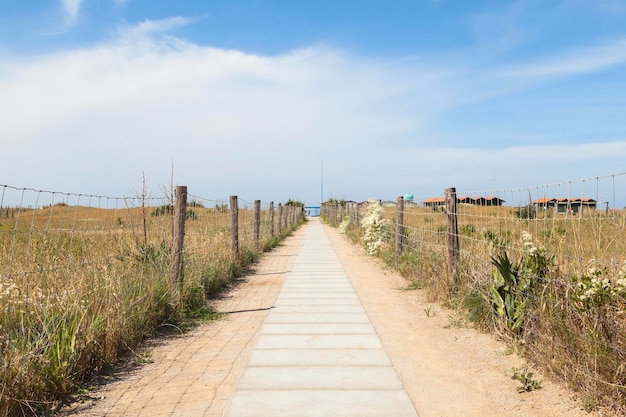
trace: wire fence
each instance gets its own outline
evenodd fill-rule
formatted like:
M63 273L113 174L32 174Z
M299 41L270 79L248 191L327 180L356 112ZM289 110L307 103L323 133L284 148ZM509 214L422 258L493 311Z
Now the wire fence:
M624 414L626 406L626 210L622 208L626 195L626 173L517 189L471 192L448 189L440 196L424 196L415 203L412 195L399 197L397 201L327 201L322 205L321 214L327 221L361 241L369 252L377 254L428 291L432 299L451 301L464 308L470 320L511 340L545 371L583 391L587 409L603 404Z
M303 208L296 204L239 200L235 195L226 201L190 194L185 196L182 233L175 226L180 199L174 191L155 197L146 192L130 197L116 197L47 191L0 185L0 381L0 416L34 414L53 405L58 398L74 389L87 377L149 335L163 323L175 323L188 314L205 309L205 301L226 285L264 251L273 247L304 219ZM180 282L173 278L172 271L176 270L176 239L184 243L180 250Z

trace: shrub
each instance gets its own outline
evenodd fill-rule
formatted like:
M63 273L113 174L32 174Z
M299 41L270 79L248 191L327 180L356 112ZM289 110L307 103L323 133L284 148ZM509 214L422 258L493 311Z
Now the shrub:
M153 216L157 216L173 214L173 207L171 204L167 204L156 208L151 214Z
M384 212L382 206L378 200L373 200L373 199L368 202L366 213L361 222L361 226L363 230L363 236L361 240L365 247L368 254L370 255L374 255L378 254L384 242L385 227L388 221L384 217Z
M461 226L460 231L462 235L471 236L474 234L475 230L475 229L474 225L470 224L465 224Z
M343 234L345 234L351 223L350 218L347 216L345 216L338 228L338 231Z
M518 208L515 212L515 214L518 218L523 219L532 219L536 218L537 214L537 211L535 206L531 205L526 205L526 206Z

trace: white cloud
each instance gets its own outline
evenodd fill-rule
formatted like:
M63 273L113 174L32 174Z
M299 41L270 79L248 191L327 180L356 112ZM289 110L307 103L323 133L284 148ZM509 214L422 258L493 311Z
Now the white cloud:
M467 137L467 146L451 148L444 133L433 125L436 119L445 119L449 108L486 99L482 86L495 90L506 83L486 71L478 81L459 62L389 61L362 59L332 48L310 47L271 57L201 46L162 34L193 21L180 17L159 21L148 21L120 30L118 38L96 47L19 59L0 59L0 114L4 115L1 140L4 161L0 168L0 183L61 191L121 195L140 184L142 170L151 183L169 184L170 164L174 160L176 183L189 185L191 194L221 198L235 193L249 200L297 198L314 203L318 200L320 159L324 158L327 175L326 191L347 198L390 197L411 191L418 195L437 194L446 186L484 190L497 169L499 181L516 187L549 182L551 177L575 178L617 168L626 157L626 138L602 144L556 145L492 149L480 145L480 138ZM593 165L593 160L602 160L602 165Z
M200 46L178 40L156 40L144 34L159 32L187 23L187 19L176 18L161 22L147 22L124 31L120 39L91 49L75 50L6 63L4 73L0 77L0 112L3 116L3 145L14 155L28 156L34 168L29 184L40 181L90 181L113 169L108 181L125 183L135 172L162 173L167 183L169 161L173 158L181 175L195 176L195 169L201 168L200 177L225 182L224 173L235 170L230 175L233 180L251 181L261 173L272 178L298 177L298 172L311 162L316 168L322 154L345 154L355 148L380 148L386 140L409 132L421 124L427 124L429 106L423 105L423 115L406 116L416 109L412 103L401 104L397 98L406 93L406 84L426 97L432 87L414 73L409 80L403 71L350 57L339 51L321 48L308 48L276 56L264 56ZM16 158L13 164L3 164L2 170L7 174L19 171ZM140 34L134 43L127 33ZM27 177L21 175L13 180L25 181ZM424 77L434 81L434 76L424 73Z
M616 65L621 65L626 63L626 39L618 39L595 47L577 49L549 59L528 64L523 64L512 68L506 69L502 72L507 76L520 77L554 77L576 75L605 70Z
M66 26L72 26L77 21L79 14L81 5L83 0L61 0L61 6L64 13L64 21Z
M146 37L167 32L194 22L194 19L178 16L160 20L151 20L147 19L137 25L121 28L119 32L120 37L130 39Z

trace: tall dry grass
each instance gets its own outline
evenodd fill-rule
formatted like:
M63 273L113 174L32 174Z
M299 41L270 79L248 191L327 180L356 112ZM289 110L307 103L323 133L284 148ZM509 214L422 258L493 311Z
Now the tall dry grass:
M539 211L530 218L520 218L520 207L461 205L457 206L460 249L459 286L453 288L448 266L447 227L446 216L442 208L407 206L404 211L404 250L399 258L395 252L395 207L385 207L385 216L388 225L384 233L385 244L380 247L379 256L413 282L413 287L425 288L431 300L441 302L463 311L467 320L509 342L545 373L568 384L579 393L581 405L589 410L602 407L615 415L626 415L626 292L616 291L626 258L626 211L585 210L578 214L559 214L552 211ZM524 305L517 308L524 313L521 331L512 331L505 318L498 314L493 296L495 266L492 260L501 258L505 252L515 262L521 262L520 273L532 273L529 284L522 290ZM337 226L347 215L352 226L346 229L354 242L359 242L363 234L358 222L364 214L363 208L358 212L337 206L325 214L324 219ZM599 281L608 280L606 290L599 289L593 296L583 300L584 283L596 275ZM526 232L532 236L531 241L524 242ZM538 268L535 264L545 262L546 268Z
M121 207L91 207L59 203L38 210L15 209L0 219L0 416L38 415L54 407L63 396L77 389L83 382L155 332L159 326L176 323L206 306L206 300L227 285L264 251L274 246L298 225L292 224L279 235L270 236L267 211L262 213L261 247L256 248L252 239L252 211L244 208L239 210L241 262L236 263L231 252L230 210L204 207L200 204L191 205L186 227L183 289L170 282L172 215L165 205L148 206L145 200L126 201L122 204L116 200Z

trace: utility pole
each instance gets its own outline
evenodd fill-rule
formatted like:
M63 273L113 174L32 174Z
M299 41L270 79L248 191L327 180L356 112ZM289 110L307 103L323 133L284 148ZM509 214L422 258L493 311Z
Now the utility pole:
M320 205L323 203L324 199L323 194L324 196L324 187L323 180L324 182L323 169L323 158L321 161L321 190L320 201Z

